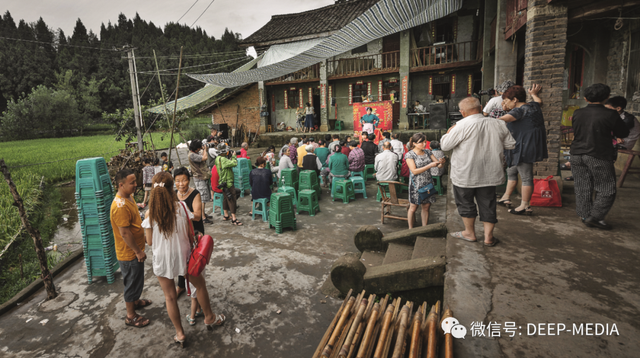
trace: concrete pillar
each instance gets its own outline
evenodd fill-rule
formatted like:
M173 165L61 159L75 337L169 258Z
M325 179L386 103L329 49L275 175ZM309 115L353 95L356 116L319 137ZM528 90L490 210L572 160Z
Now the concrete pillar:
M484 24L483 39L483 56L482 79L482 89L495 88L496 84L495 83L495 56L491 54L491 39L492 35L491 30L492 29L491 24L497 13L497 0L486 0L485 3Z
M499 85L506 80L516 81L517 67L517 47L512 40L505 40L506 16L507 18L506 7L507 0L497 0L497 10L496 33L495 53L494 82L495 85Z
M410 47L410 30L400 32L400 66L399 70L400 84L400 97L399 95L400 104L399 129L409 128L409 122L407 114L407 107L411 105L408 101L411 97L409 84L411 48Z
M525 89L533 83L541 84L542 88L540 96L543 101L542 109L547 131L547 142L549 158L534 165L534 175L541 176L556 175L560 152L562 105L563 77L567 36L568 11L566 6L548 4L547 0L529 0L527 15L527 22L525 52L524 83Z
M320 131L329 131L328 124L329 108L331 100L328 96L328 91L327 68L327 63L326 59L320 62L320 104L321 102L320 117L321 123L320 127Z
M266 90L265 86L264 81L259 81L258 84L259 96L260 114L262 111L262 106L266 104L267 103L266 94ZM259 129L260 133L266 133L267 126L269 125L268 121L269 117L262 117L261 115L260 120L260 124Z

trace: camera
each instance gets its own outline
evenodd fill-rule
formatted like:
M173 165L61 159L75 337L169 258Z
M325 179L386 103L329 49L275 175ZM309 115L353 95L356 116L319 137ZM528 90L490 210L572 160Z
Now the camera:
M487 95L491 96L495 95L496 92L495 91L493 88L488 88L490 89L480 91L479 94L480 96Z
M226 183L219 183L217 187L217 189L223 190L227 188Z

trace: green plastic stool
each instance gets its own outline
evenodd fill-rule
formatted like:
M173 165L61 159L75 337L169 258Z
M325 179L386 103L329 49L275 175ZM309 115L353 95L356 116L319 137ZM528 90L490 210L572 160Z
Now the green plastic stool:
M353 185L355 194L361 193L366 200L367 197L366 188L366 184L364 178L362 177L351 177L349 178Z
M262 215L262 218L264 222L268 222L269 208L267 205L269 199L265 198L260 198L262 199L257 199L253 200L252 207L252 220L255 220L255 215L257 214ZM260 204L260 209L257 208L257 204Z
M279 193L286 193L291 195L293 204L295 206L297 206L297 196L295 188L291 186L286 186L282 185L284 186L279 187L277 191Z
M332 184L332 201L335 201L335 198L342 199L344 204L348 204L351 199L355 200L355 193L354 189L353 184L350 179L346 179L340 178L343 179L338 181L334 180Z
M298 189L299 191L307 189L310 190L315 189L315 187L319 185L317 176L314 170L304 170L300 172L298 184Z
M220 207L221 212L221 216L224 216L223 203L224 198L224 194L222 193L220 193L214 192L213 202L213 206L212 213L215 212L216 207Z
M389 184L387 183L378 183L378 185L384 187L386 194L390 195L389 186ZM377 192L376 200L377 202L381 202L382 199L381 190L380 188Z
M363 177L365 177L364 172L365 171L352 171L351 173L351 177L357 176L365 178Z
M365 167L364 171L365 173L365 180L373 179L377 178L374 176L375 172L375 165L373 164L366 164Z
M335 130L339 131L343 130L343 121L336 121L335 124Z
M432 178L434 182L434 186L437 191L439 195L443 195L444 191L443 192L442 181L441 176L432 176Z
M284 184L285 185L293 187L297 190L299 184L298 169L296 168L285 168L287 169L282 169L280 174L281 176L281 180L283 180Z
M298 204L300 204L296 207L298 215L300 211L307 211L310 216L315 216L316 208L318 212L320 211L317 194L315 190L300 190L298 198Z

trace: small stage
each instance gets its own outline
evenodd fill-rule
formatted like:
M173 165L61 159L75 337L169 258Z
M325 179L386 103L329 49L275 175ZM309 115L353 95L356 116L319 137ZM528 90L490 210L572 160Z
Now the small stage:
M273 145L277 148L282 146L290 141L290 139L294 137L299 138L303 135L309 137L313 137L316 142L320 139L324 139L324 136L328 134L333 136L335 134L339 134L342 141L346 136L351 135L353 138L354 132L346 129L342 131L315 131L310 133L306 133L291 131L284 131L261 133L258 139L258 147L266 147ZM399 130L397 129L390 132L400 134L400 140L405 143L408 142L411 136L416 133L424 133L429 141L434 140L438 140L446 133L447 129L429 129ZM360 132L355 132L357 134Z

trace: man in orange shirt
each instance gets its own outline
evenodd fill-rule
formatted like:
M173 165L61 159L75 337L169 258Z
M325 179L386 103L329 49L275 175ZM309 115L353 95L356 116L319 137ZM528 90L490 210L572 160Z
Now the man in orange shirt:
M144 230L141 226L142 222L139 210L133 198L137 185L135 173L129 169L124 169L117 173L115 178L118 190L110 209L111 225L114 232L116 255L119 262L124 282L124 297L127 313L125 325L141 328L151 323L148 319L137 314L134 310L151 305L151 300L140 299L144 283L144 262L147 257L144 251L145 247L145 241Z

